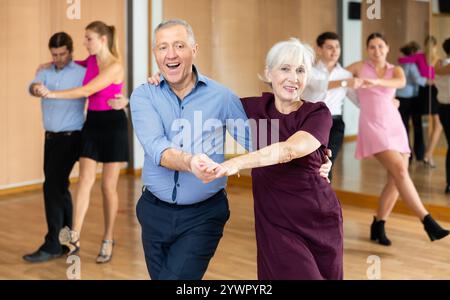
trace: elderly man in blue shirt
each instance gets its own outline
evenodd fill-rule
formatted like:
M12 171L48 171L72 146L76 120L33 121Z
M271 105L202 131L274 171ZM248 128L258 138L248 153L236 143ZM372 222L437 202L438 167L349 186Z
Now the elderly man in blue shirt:
M71 226L72 218L72 201L69 189L69 176L74 165L78 159L82 126L84 122L84 116L85 98L67 100L55 99L41 99L42 116L45 133L44 170L45 180L43 185L46 218L48 227L48 231L43 245L36 251L23 257L27 262L43 262L62 256L64 252L58 240L59 230L65 226ZM41 97L39 90L43 85L55 90L69 89L81 86L86 70L72 61L73 43L71 37L66 33L60 32L55 34L50 38L49 47L53 60L51 67L39 71L29 88L30 94L36 97Z
M197 280L202 278L222 236L224 227L230 215L227 196L225 191L226 177L211 181L216 176L207 172L205 165L209 163L220 163L224 161L224 144L226 129L245 149L250 150L250 129L245 112L239 98L227 88L201 74L193 64L198 49L191 26L184 21L175 19L166 21L158 25L154 32L153 52L161 74L157 84L144 84L135 89L130 100L132 120L136 134L145 151L145 157L142 178L144 186L142 195L137 204L137 216L142 228L142 239L148 271L152 279L168 279Z
M142 227L142 238L148 271L152 279L198 279L202 278L222 236L224 226L229 217L228 199L225 192L226 177L206 184L202 183L215 176L204 171L203 164L212 160L219 162L224 162L224 143L227 120L248 120L238 97L225 87L202 75L192 64L197 52L197 48L191 26L180 20L169 20L159 25L155 30L153 51L161 73L161 84L157 86L144 84L134 90L130 100L132 120L136 134L145 151L145 158L142 177L144 186L143 193L137 206L137 215ZM242 130L231 130L228 125L228 129L244 147L249 148L249 131L247 126Z

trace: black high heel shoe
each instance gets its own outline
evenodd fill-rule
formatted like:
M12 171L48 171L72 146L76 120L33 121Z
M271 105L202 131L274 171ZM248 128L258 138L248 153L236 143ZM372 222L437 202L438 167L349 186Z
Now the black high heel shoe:
M424 228L430 239L432 241L441 239L447 236L450 232L447 230L443 228L432 218L430 214L429 214L424 217L424 218L422 222L424 224Z
M376 217L374 216L373 222L371 225L371 231L370 238L372 241L376 241L380 244L385 246L389 246L391 245L391 241L387 238L385 230L385 222L386 221L382 220L377 221Z

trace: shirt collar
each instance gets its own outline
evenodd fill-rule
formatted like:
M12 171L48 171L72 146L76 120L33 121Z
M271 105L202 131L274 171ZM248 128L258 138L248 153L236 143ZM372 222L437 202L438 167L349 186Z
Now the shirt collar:
M73 68L75 65L75 63L72 59L63 69L57 70L55 65L53 64L51 65L51 69L56 72L57 71L64 71L62 70Z

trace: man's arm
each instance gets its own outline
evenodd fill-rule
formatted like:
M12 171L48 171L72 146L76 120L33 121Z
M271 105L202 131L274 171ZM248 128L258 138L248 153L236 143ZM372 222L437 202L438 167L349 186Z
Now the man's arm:
M227 100L226 117L226 126L227 130L234 139L247 151L251 151L251 130L249 122L241 101L236 95L230 93Z
M179 150L175 144L168 140L165 134L163 125L162 118L151 103L150 98L151 93L147 85L140 85L132 94L130 100L130 104L133 127L146 155L152 160L154 164L160 166L173 170L185 172L191 172L202 181L208 180L215 175L204 172L206 168L206 163L215 163L203 154L195 155Z
M45 74L43 70L40 70L36 75L36 76L29 86L29 92L32 96L37 97L42 97L42 96L38 91L39 87L41 87L45 85Z
M171 148L175 148L175 144L168 140L165 134L161 117L152 104L150 98L151 94L149 89L146 85L142 85L134 90L130 98L130 103L132 122L134 128L137 136L146 154L152 161L156 165L161 165L162 155L164 151Z
M314 102L321 101L325 101L327 94L329 81L328 80L328 76L322 72L312 69L311 73L301 97L304 100Z
M425 87L427 84L427 78L421 76L421 75L418 68L415 64L412 64L411 67L411 78L413 83L420 86Z
M160 165L169 169L186 172L191 172L191 168L192 154L187 153L177 149L169 148L162 153Z

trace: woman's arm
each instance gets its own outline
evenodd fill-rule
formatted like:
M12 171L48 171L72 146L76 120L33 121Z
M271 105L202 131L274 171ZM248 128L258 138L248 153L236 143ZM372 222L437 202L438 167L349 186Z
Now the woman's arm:
M87 66L88 61L89 57L84 60L75 60L74 62L77 64L86 68Z
M346 71L347 70L352 73L353 76L355 77L359 77L359 74L363 64L363 62L361 61L357 62L356 62L346 67Z
M214 166L207 170L209 172L215 170L217 178L224 176L229 176L237 173L241 170L278 164L282 163L286 163L293 160L310 154L319 148L321 144L314 136L307 132L303 131L299 131L284 142L279 142L263 148L257 151L233 158L225 162L218 167Z
M376 86L378 86L397 89L404 88L406 84L406 80L404 72L402 68L397 66L394 70L394 74L393 78L389 79L364 79L363 89L364 88L370 88Z
M47 98L69 99L73 99L87 97L105 88L116 81L117 78L123 74L123 68L119 63L115 63L105 69L98 75L86 85L76 88L66 90L58 91L50 91L47 96Z

